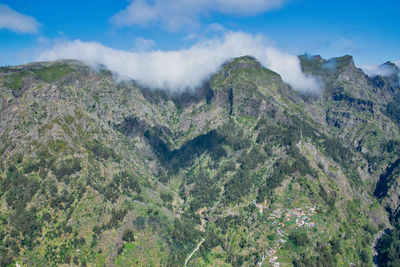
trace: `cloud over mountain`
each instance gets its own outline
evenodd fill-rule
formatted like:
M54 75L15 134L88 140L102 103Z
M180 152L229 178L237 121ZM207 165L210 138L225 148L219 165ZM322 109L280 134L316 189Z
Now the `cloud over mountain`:
M280 74L283 80L289 84L296 90L304 92L317 92L319 88L318 83L311 77L305 76L301 70L298 57L282 52L275 48L266 45L266 40L261 36L255 36L241 32L227 32L223 36L200 42L187 49L173 51L131 52L113 49L94 42L83 42L78 40L59 43L39 56L37 60L75 59L79 59L93 66L101 64L123 77L135 79L143 85L155 88L163 88L175 91L181 91L188 88L193 89L199 86L214 73L218 70L223 63L232 58L247 55L254 56L265 66Z
M390 76L398 71L400 61L393 61L395 62L389 64L387 63L380 65L368 65L362 66L363 71L369 76L378 76L376 75L385 76Z
M241 16L249 16L259 14L279 7L288 0L249 0L245 1L239 0L158 0L151 1L147 0L133 0L126 8L113 16L111 20L115 25L120 26L145 25L152 24L159 24L168 29L173 31L185 26L192 25L196 25L200 17L205 17L212 13L218 13Z
M37 33L39 26L40 28L40 23L37 22L35 18L21 14L11 9L6 5L0 3L0 29L7 29L15 32L22 33Z

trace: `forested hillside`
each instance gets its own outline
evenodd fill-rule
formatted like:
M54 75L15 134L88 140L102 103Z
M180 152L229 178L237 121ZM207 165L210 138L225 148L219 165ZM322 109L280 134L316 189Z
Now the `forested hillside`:
M382 265L395 266L398 261L400 173L400 111L399 70L393 63L384 63L393 68L393 75L369 77L356 67L351 56L325 60L318 56L302 55L300 59L303 72L317 78L323 88L317 94L300 94L285 84L277 73L263 67L256 59L246 56L228 61L199 90L180 93L144 88L133 81L119 81L106 69L95 70L78 61L55 61L0 68L0 266L42 266L67 265L78 266L242 266L269 265L294 266L373 266L373 241L379 232L388 228L396 227L377 244L382 252L378 258Z

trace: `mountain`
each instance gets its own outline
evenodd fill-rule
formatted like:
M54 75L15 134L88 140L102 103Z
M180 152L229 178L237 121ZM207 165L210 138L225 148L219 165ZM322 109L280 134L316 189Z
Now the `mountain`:
M318 56L302 55L300 61L304 73L315 76L322 86L320 94L300 94L283 82L279 74L265 68L254 58L247 56L229 60L199 90L180 93L144 88L133 81L118 81L108 69L95 70L81 62L66 60L0 68L0 265L41 266L67 265L132 266L251 266L258 264L280 264L286 266L327 266L372 265L373 241L379 232L394 225L399 216L400 182L399 86L398 75L369 77L356 67L350 55L326 60ZM398 67L386 62L398 74Z

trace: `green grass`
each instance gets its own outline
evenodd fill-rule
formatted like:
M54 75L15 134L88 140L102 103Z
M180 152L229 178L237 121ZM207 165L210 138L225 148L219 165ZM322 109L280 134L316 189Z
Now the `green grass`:
M127 263L126 260L127 260L126 256L129 256L133 254L136 248L136 244L133 242L131 243L127 243L124 245L124 249L121 255L118 256L115 262L116 265L118 266L122 266Z
M24 78L28 76L29 76L29 72L25 71L21 71L21 72L14 73L6 77L5 81L4 82L5 87L11 88L13 90L17 90L22 87L22 83Z
M23 70L10 75L5 77L4 86L10 88L13 90L17 90L22 87L24 78L27 77L33 73L42 80L49 83L55 82L63 77L68 74L75 71L73 68L66 64L56 65L42 68L38 69L33 69L32 72Z
M54 140L56 141L51 141L48 145L48 146L52 152L53 151L58 154L59 153L63 151L67 148L67 142L66 142L63 140Z
M34 70L35 74L42 80L49 83L54 82L62 78L66 75L70 73L75 71L73 68L66 64L60 64L62 65L57 65L46 67L41 68L36 70Z

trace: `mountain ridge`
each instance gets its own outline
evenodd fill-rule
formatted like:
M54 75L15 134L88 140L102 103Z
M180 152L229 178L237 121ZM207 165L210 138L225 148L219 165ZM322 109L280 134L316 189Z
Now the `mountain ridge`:
M2 215L0 220L1 264L46 265L56 264L77 265L181 265L204 238L204 242L190 260L192 265L255 265L263 259L268 248L276 250L281 264L298 265L314 262L324 265L372 264L372 240L377 231L390 225L385 208L395 217L400 204L390 201L398 196L396 172L397 147L400 143L396 109L390 106L400 87L385 77L375 80L356 68L350 56L328 60L317 57L300 56L300 61L305 73L318 76L323 82L322 94L311 96L300 94L284 83L278 74L265 68L254 58L246 56L226 62L199 91L175 95L142 88L132 81L115 82L111 72L104 69L94 70L78 61L59 61L0 68L1 190L0 194ZM375 186L380 183L389 187L378 198L374 196ZM267 212L260 212L254 202L265 203ZM302 209L307 219L292 214Z

